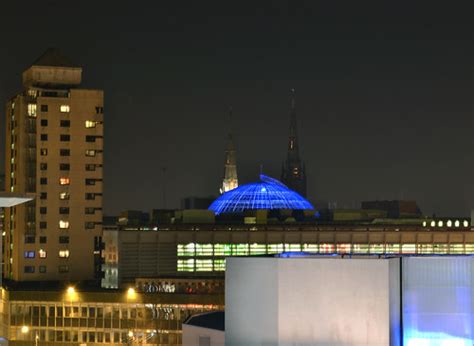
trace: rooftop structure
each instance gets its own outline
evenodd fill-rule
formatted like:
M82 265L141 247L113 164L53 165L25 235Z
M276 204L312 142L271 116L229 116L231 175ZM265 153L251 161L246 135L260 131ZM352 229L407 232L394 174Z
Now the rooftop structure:
M302 210L312 210L315 208L306 199L277 180L262 174L260 174L260 181L253 183L243 185L222 195L212 203L209 209L215 212L215 215L229 213L240 213L247 210L260 209L279 209Z
M234 189L238 187L238 181L236 159L236 152L234 144L233 139L232 131L229 131L228 137L228 141L227 146L225 152L225 160L224 175L222 185L220 189L221 194L229 191ZM231 121L232 115L232 107L229 111L229 117Z

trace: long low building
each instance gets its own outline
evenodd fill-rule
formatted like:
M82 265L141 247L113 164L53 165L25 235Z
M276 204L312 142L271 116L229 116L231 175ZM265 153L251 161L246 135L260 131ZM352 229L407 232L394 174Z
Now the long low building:
M386 255L399 254L474 254L474 232L467 220L459 220L450 223L450 227L435 221L417 226L407 225L359 225L355 224L337 225L291 224L259 225L189 225L185 224L144 228L105 228L103 237L105 245L103 255L105 276L101 285L106 288L115 288L134 282L136 278L183 277L199 277L212 278L224 276L226 257L235 256L264 255L292 251L319 254L359 255L368 254Z
M90 291L79 288L50 289L15 287L10 289L2 289L1 316L3 321L1 333L8 341L10 345L31 345L37 340L40 345L110 345L125 344L182 345L182 322L194 314L224 309L224 294L209 294L198 292L191 294L172 292L161 292L141 293L132 288L125 290Z

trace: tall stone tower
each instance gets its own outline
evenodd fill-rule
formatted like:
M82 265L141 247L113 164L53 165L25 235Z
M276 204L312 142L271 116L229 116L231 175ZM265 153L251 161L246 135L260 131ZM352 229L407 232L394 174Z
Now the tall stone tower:
M283 163L282 168L281 181L291 189L306 197L306 176L305 167L300 158L297 131L297 123L295 105L295 90L291 88L290 99L290 124L288 145L286 161Z
M232 108L229 109L230 130L229 130L227 146L225 152L225 158L224 175L222 185L220 189L221 194L229 191L234 189L238 187L238 181L236 161L236 152L235 147L233 142L233 138L231 129L232 113Z
M101 262L100 256L102 227L103 135L104 107L103 90L80 89L82 68L71 63L57 49L49 49L23 73L23 89L6 103L6 149L5 156L6 190L15 193L33 193L36 197L34 201L5 210L5 229L4 276L17 281L53 281L93 280L99 278Z

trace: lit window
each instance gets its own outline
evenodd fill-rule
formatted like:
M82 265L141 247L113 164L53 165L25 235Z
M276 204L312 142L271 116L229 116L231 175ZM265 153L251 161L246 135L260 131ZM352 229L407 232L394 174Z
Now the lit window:
M450 227L452 227L452 221L450 220L447 221L447 226Z
M211 259L207 259L203 260L200 259L196 260L196 271L203 271L208 272L213 270L213 262Z
M430 225L431 227L435 227L436 226L436 222L434 220L432 221L431 221Z
M463 227L468 227L469 226L469 222L466 220L464 220L463 223Z
M69 256L69 250L59 250L59 257L62 258L68 258Z
M69 200L70 195L69 192L61 192L60 195L60 200Z
M456 220L455 223L455 227L459 227L460 225L460 224L459 220Z
M68 229L69 227L69 221L61 220L59 222L59 228L62 229Z
M24 258L35 258L35 251L25 251L24 254Z
M177 269L178 273L180 271L193 272L195 271L194 264L194 259L187 259L183 260L178 260L177 263Z
M60 185L68 185L70 184L70 180L69 177L61 177L60 180Z
M44 249L40 249L38 252L39 258L46 258L47 256L47 254L45 250Z
M438 222L438 227L443 227L443 221L441 220L439 221Z
M87 150L86 151L86 156L90 156L91 157L96 156L96 151L94 150L89 149Z
M60 112L64 113L68 113L70 110L70 106L68 105L61 105L60 108Z
M85 123L85 127L88 128L95 128L97 124L97 122L95 121L86 120Z
M28 104L27 108L28 116L32 117L36 117L37 109L37 105L35 104L29 103L31 104Z

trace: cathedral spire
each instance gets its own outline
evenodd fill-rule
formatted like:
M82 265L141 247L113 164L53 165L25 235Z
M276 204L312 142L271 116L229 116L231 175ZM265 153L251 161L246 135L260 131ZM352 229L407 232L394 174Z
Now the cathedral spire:
M233 140L232 129L232 106L229 109L229 132L228 137L227 146L225 150L225 156L224 175L222 185L220 189L221 194L236 188L238 185L237 169L236 162L236 152Z
M281 178L282 182L290 188L296 191L306 197L306 176L305 167L300 158L297 130L296 105L295 89L290 89L290 122L288 143L287 154L287 158L282 167L282 171Z

